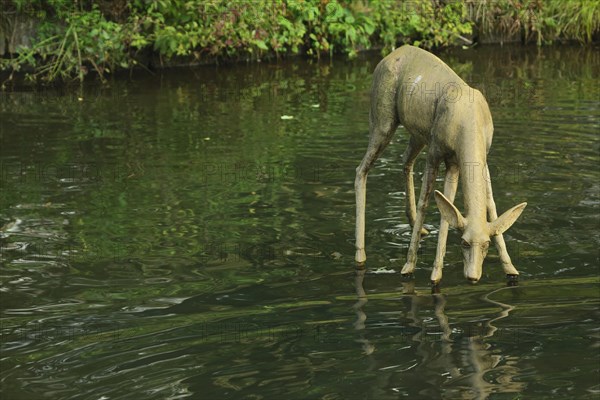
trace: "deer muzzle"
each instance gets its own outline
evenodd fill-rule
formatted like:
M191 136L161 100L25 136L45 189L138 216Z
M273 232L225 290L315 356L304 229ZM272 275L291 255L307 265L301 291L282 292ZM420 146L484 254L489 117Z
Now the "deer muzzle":
M481 279L482 273L482 267L485 256L485 254L479 246L474 246L466 250L463 250L464 260L464 275L466 279L473 283L477 282Z

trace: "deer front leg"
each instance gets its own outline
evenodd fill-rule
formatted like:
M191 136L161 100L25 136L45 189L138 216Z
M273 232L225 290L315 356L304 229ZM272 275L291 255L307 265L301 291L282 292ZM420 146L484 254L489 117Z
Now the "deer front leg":
M361 163L356 171L355 183L356 209L355 245L356 249L355 258L356 263L362 264L366 261L365 244L365 220L366 198L366 187L368 171L371 167L377 158L378 154L369 147Z
M503 269L506 275L515 277L519 275L519 273L514 266L507 251L505 242L502 234L499 234L494 237L495 244L499 254ZM487 209L490 221L495 221L498 217L495 202L493 198L493 194L490 174L489 173L489 169L486 164L487 199Z
M441 217L436 255L431 276L431 283L434 285L438 284L442 277L443 261L445 255L449 224L443 217ZM444 194L450 202L453 202L456 194L459 175L459 170L458 166L446 164L446 172L444 190Z
M406 213L410 226L414 228L416 217L416 210L413 171L415 161L420 152L424 148L424 144L417 144L413 136L411 135L408 146L403 156L404 162L404 170L406 178ZM423 227L420 234L427 235L428 231Z
M397 127L396 121L391 121L382 128L378 128L377 125L371 124L369 144L365 155L356 171L355 184L356 206L355 249L356 247L355 259L356 263L362 264L366 261L365 244L365 219L366 197L366 186L368 173L380 155L390 142L391 138Z
M366 197L366 190L367 170L363 166L365 163L364 158L356 172L355 184L356 206L355 249L356 247L355 259L356 263L362 264L366 261L365 244L365 219Z
M413 229L406 262L402 269L401 274L404 275L408 275L412 274L416 266L417 254L421 237L421 230L423 226L427 206L430 195L431 194L437 173L439 162L432 159L428 158L426 165L418 206L417 206L415 223Z

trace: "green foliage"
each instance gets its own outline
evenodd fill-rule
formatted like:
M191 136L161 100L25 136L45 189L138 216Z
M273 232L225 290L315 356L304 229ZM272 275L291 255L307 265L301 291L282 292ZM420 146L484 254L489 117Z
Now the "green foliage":
M247 58L258 58L264 54L296 54L303 52L319 57L321 53L338 51L354 55L358 49L371 47L369 39L375 28L371 19L364 14L356 15L336 1L324 2L318 0L298 1L282 1L262 0L250 2L235 2L223 1L201 2L178 0L163 0L149 3L139 0L133 4L134 14L144 15L144 26L147 30L149 39L158 53L167 57L180 56L194 56L199 59L205 54L212 56Z
M427 48L439 47L454 43L465 34L471 34L473 25L467 20L466 5L462 2L448 2L447 4L432 2L428 0L417 0L409 2L401 2L390 0L377 0L372 2L376 24L379 28L378 33L384 46L384 53L394 48L400 41L411 41L415 45Z
M278 4L265 0L253 2L206 2L175 0L167 0L148 2L138 0L133 3L134 14L141 16L148 40L159 54L168 58L176 56L193 56L199 59L205 53L214 56L237 56L247 54L259 55L273 47L269 42L278 28L277 18Z
M97 72L101 79L117 67L126 68L136 63L127 51L135 46L127 45L139 37L135 24L123 25L107 20L96 6L87 11L80 11L75 3L63 1L51 1L46 3L55 6L51 15L60 19L60 24L53 18L47 18L51 14L41 8L37 13L41 20L37 30L37 41L29 48L19 48L17 58L0 59L0 68L5 69L10 68L14 71L18 71L23 67L28 67L34 71L26 76L30 79L50 82L58 80L66 80L76 76L81 82L91 68ZM26 6L25 1L15 2L18 10ZM36 2L28 2L27 6L33 6Z
M343 50L351 57L356 56L358 50L369 48L371 45L371 36L374 32L376 27L374 22L366 11L354 10L354 12L348 8L343 7L338 3L334 1L328 3L325 9L325 16L326 32L331 38L332 45L330 51L332 53L336 44L339 44Z
M493 1L483 0L472 0L468 3L473 12L476 25L485 33L494 33L508 37L521 37L525 43L534 40L539 45L561 39L574 40L584 43L592 43L594 34L600 33L600 0L497 0Z
M37 21L37 34L31 46L21 48L10 58L0 58L0 70L18 71L23 68L31 70L30 79L40 81L66 80L74 77L81 81L89 71L94 71L102 78L116 68L128 68L138 64L141 51L158 55L161 63L180 58L185 62L212 60L220 58L250 60L293 54L305 54L318 58L325 54L341 53L353 58L361 50L380 46L385 54L402 43L411 43L428 49L459 43L471 43L469 38L475 25L485 32L499 32L504 35L522 35L525 41L535 40L539 45L563 37L590 43L600 28L600 0L577 1L503 0L434 1L430 0L381 0L363 1L341 0L264 0L242 1L220 0L104 0L96 1L74 0L11 0L4 8L10 12L0 18L0 39L3 28L7 33L12 22L9 15L24 16Z
M585 43L591 43L593 39L593 34L600 32L600 0L589 0L581 2L577 1L572 1L550 0L547 6L548 11L545 14L549 15L543 20L548 30L551 30L555 37L560 36L572 38Z

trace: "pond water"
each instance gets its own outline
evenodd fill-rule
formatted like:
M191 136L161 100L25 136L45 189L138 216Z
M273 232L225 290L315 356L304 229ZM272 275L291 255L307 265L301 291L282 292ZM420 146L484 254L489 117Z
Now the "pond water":
M489 100L496 130L489 160L499 213L525 200L529 206L505 236L509 252L521 274L518 287L507 286L495 249L490 249L481 282L473 286L464 280L458 232L450 232L441 294L431 294L429 278L435 250L439 213L432 203L425 223L432 233L423 240L414 280L402 281L400 274L411 234L404 212L405 196L401 160L408 138L401 128L371 174L367 188L367 272L354 270L354 172L367 146L370 75L381 56L372 53L352 62L341 59L319 63L296 59L274 64L242 65L171 70L153 75L142 72L103 84L88 83L81 91L70 89L2 93L0 98L1 352L1 394L4 399L161 399L172 398L298 399L479 398L597 398L600 394L599 164L600 54L596 50L577 47L526 48L489 46L467 51L455 49L439 55L470 84L481 89ZM421 174L425 163L421 156L415 169Z

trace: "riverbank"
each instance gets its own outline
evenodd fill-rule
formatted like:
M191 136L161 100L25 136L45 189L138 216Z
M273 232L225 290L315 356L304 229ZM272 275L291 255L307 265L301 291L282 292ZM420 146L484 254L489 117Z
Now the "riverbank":
M547 44L563 41L577 41L585 45L597 42L600 37L600 0L502 0L442 1L420 0L405 1L377 0L366 2L326 0L286 1L201 1L167 0L149 2L117 0L86 1L58 0L51 2L22 0L4 2L0 24L0 70L3 74L2 85L7 86L19 74L29 82L42 83L82 81L89 75L103 80L114 71L139 67L151 69L179 65L191 65L282 58L297 55L320 58L342 53L352 58L363 50L380 49L384 54L404 42L431 49L454 45L471 46L477 43L502 43L513 42Z

